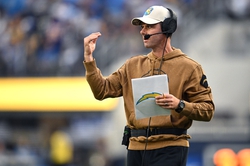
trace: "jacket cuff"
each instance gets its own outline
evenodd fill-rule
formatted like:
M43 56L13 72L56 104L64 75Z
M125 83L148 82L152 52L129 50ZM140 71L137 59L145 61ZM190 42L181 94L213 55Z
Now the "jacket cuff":
M184 109L179 113L186 116L188 117L192 112L193 110L193 104L188 102L184 101L185 105Z
M97 67L95 59L92 61L88 61L90 62L83 61L83 64L86 70L86 72L92 71L97 69L95 68Z

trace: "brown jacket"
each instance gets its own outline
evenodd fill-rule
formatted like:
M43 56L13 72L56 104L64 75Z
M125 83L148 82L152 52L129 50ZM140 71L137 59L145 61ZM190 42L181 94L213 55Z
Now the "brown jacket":
M212 119L214 112L214 105L212 99L211 89L208 85L206 77L202 69L201 65L188 57L179 49L175 49L171 52L164 55L163 62L161 70L161 74L167 74L169 81L169 93L180 99L185 100L185 109L180 113L178 113L173 109L170 116L160 116L152 117L150 127L155 128L177 128L188 129L192 124L192 120L203 121L209 121ZM96 66L95 61L89 62L83 62L86 69L86 77L89 84L96 99L101 100L110 97L118 97L123 96L126 116L128 126L133 129L143 129L147 128L149 119L135 119L135 114L133 102L131 79L145 77L158 74L161 58L156 58L151 52L147 55L141 55L135 56L127 60L118 70L107 77L103 77L100 70ZM191 136L187 135L183 135L179 136L173 135L156 135L148 137L148 142L147 149L155 149L168 146L189 146L188 140ZM129 149L138 150L143 150L145 147L145 137L131 137L130 142Z

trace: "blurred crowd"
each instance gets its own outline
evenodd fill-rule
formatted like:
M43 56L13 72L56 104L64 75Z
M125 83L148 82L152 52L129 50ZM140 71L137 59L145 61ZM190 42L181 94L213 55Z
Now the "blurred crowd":
M142 15L146 8L154 4L159 4L169 6L177 13L179 22L182 16L187 16L186 14L191 11L208 11L212 8L217 9L216 1L207 2L196 0L135 0L131 1L119 0L20 0L0 0L0 77L37 76L77 76L85 74L82 65L83 55L82 41L84 37L95 31L100 31L103 35L98 42L98 47L95 54L99 67L103 70L109 66L121 56L131 56L143 53L144 51L138 29L132 26L130 22L133 17ZM242 0L236 2L237 9L247 6L248 1ZM236 1L231 0L228 4L229 12L233 13L235 9L229 6L234 5ZM242 16L245 10L239 10Z
M82 38L91 32L105 29L105 25L110 24L105 20L113 20L110 15L119 15L122 10L124 2L122 1L106 1L98 0L94 1L64 0L38 0L34 1L30 0L8 0L10 1L0 0L0 7L1 13L0 34L1 38L0 43L0 56L1 76L47 76L80 74L77 70L83 70L77 68L76 63L82 61ZM109 28L110 32L115 23L115 21ZM113 3L111 5L107 3Z

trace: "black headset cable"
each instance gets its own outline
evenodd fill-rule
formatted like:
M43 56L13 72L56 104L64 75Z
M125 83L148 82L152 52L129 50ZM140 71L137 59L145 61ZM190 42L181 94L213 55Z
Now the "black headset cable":
M144 160L147 147L149 134L150 130L151 117L150 116L148 125L147 129L146 138L144 152L143 153L141 166L144 166ZM161 69L163 61L164 53L166 48L167 42L167 37L166 39L163 50L160 64L158 71L158 75L162 74L161 73Z

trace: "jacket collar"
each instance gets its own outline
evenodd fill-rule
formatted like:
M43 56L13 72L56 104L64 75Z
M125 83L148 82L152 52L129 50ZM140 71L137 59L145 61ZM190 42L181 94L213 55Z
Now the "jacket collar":
M182 56L186 55L179 49L172 47L173 51L170 52L164 55L163 58L164 61L170 59L181 56ZM153 60L161 60L161 57L157 57L153 54L152 50L151 52L147 54L148 57Z

